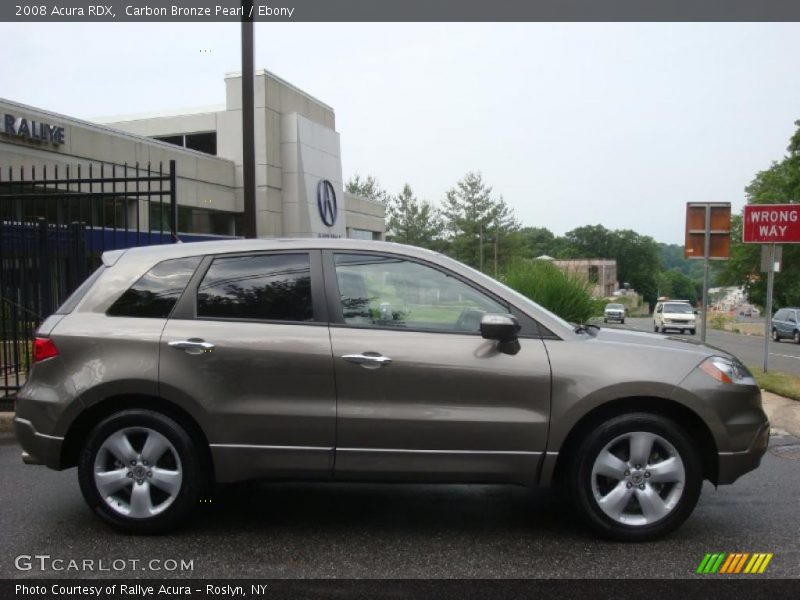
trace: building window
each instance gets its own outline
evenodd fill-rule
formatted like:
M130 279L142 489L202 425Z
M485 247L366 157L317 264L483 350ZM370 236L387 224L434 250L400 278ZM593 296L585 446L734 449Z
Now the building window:
M185 147L212 155L216 155L217 151L217 136L216 132L208 132L206 133L187 134L185 137Z
M381 240L381 233L376 231L361 229L353 228L349 228L348 237L352 239L375 240Z
M198 133L183 134L164 136L155 136L154 139L171 144L191 149L215 156L217 152L217 136L216 132L202 132Z
M588 278L590 283L595 285L599 283L599 270L598 266L589 266L588 271Z

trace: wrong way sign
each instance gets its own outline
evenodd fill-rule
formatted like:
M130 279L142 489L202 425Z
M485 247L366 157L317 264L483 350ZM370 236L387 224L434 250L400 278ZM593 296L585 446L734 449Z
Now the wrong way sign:
M776 243L780 244L791 243L800 243L800 204L774 204L770 205L748 205L744 206L743 243Z

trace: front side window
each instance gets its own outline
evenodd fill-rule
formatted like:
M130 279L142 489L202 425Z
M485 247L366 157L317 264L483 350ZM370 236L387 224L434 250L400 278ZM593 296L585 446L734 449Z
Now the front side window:
M352 325L460 332L479 332L481 317L487 313L509 313L509 307L498 302L458 279L436 269L398 257L357 254L335 254L335 264L344 322Z
M252 320L313 321L311 291L310 261L308 253L290 254L258 255L215 258L199 286L197 296L197 318L223 318Z
M152 318L167 318L180 297L202 258L201 256L165 260L157 264L138 280L108 309L107 314L111 316L118 316Z

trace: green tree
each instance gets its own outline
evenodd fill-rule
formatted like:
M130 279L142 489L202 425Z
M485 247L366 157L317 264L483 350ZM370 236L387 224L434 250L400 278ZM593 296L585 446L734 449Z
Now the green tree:
M800 120L794 122L796 129L787 148L788 154L780 161L776 161L767 169L759 172L745 189L749 204L800 203ZM757 244L745 244L741 242L742 216L735 216L732 220L731 247L731 258L725 265L717 281L725 285L745 285L750 301L763 306L766 300L766 277L760 273L760 258L761 246ZM783 245L783 259L781 272L775 275L773 300L775 308L800 304L800 245Z
M544 255L554 256L556 249L556 237L549 229L542 227L523 227L519 232L520 237L524 246L526 258L535 258Z
M388 204L389 195L382 187L374 176L368 175L364 178L357 174L349 179L345 186L345 192L363 197L372 200L378 201L384 204Z
M481 263L480 248L482 238L484 270L489 272L494 256L494 244L497 244L498 263L502 265L523 252L521 236L517 235L520 226L512 210L505 202L502 197L496 198L492 196L492 188L484 184L481 174L469 172L447 194L442 210L445 226L445 230L450 242L450 253L456 258L474 267L479 267Z
M388 214L387 237L389 241L440 250L443 244L442 236L444 225L441 217L436 209L429 203L418 199L414 194L409 184L405 184L400 194L391 198L387 207Z

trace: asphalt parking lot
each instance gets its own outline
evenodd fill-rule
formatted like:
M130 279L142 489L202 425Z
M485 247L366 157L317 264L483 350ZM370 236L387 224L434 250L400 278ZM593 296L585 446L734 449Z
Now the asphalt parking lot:
M18 447L10 434L1 434L0 447L2 530L0 537L0 578L76 577L142 577L289 578L530 578L534 577L673 578L698 577L694 572L706 552L773 552L774 557L763 577L800 577L800 541L798 537L798 512L800 508L800 439L789 437L775 437L760 469L718 490L707 484L694 515L673 536L655 543L632 545L605 542L591 537L555 493L508 486L297 484L252 483L221 489L212 502L200 507L194 525L179 533L155 537L136 537L114 533L91 514L82 501L74 469L60 473L21 464ZM15 566L15 556L38 554L68 560L126 561L125 569L100 572L37 570L20 571ZM142 564L153 559L192 561L192 571L142 571ZM127 565L140 560L135 569Z

